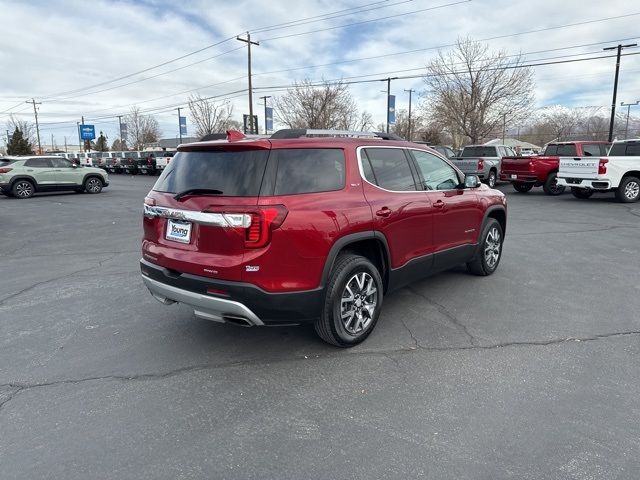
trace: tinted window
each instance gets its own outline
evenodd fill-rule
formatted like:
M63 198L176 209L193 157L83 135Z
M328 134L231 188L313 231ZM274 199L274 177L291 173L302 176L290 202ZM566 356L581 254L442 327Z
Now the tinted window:
M456 172L453 168L441 159L436 156L426 152L415 150L410 150L415 159L424 180L424 185L427 190L449 190L457 187L460 182Z
M625 143L622 142L618 143L614 143L611 147L609 154L611 156L640 156L640 143Z
M258 196L266 164L269 150L228 151L218 150L215 151L202 151L178 152L155 184L153 189L161 192L178 193L193 189L210 189L222 191L224 196Z
M51 159L52 164L54 168L70 168L71 166L71 162L65 159L61 158L53 158L55 159Z
M416 190L415 181L410 169L409 164L403 149L395 148L369 148L362 151L363 155L362 162L369 161L373 178L366 177L370 182L376 184L385 189L395 191L405 191ZM366 175L367 170L363 169Z
M577 156L577 152L575 144L551 144L546 147L544 154L548 156Z
M345 186L345 162L343 150L337 149L278 149L271 152L270 161L275 161L277 165L276 181L274 195L280 195L307 193L340 190Z
M584 144L583 147L583 152L584 156L600 156L600 146L597 144Z
M6 167L9 165L13 164L15 161L16 160L12 160L0 158L0 168L2 167Z
M484 146L471 146L469 147L464 147L462 153L462 157L496 157L498 156L496 152L496 147Z
M43 168L47 168L51 167L51 164L49 159L45 158L32 158L34 159L29 159L25 161L25 167Z

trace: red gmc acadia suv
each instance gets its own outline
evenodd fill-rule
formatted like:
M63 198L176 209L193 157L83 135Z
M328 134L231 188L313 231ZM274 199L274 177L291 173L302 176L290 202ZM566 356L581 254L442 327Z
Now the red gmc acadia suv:
M466 176L434 150L422 145L393 139L393 135L303 130L279 130L271 138L249 139L234 131L228 132L228 139L182 145L145 199L141 268L143 281L155 298L165 304L180 302L192 306L197 317L243 325L290 325L312 322L321 339L343 348L360 343L371 333L379 317L385 294L433 273L464 263L473 274L488 275L494 272L500 260L506 225L506 199L502 193L479 183L477 176Z

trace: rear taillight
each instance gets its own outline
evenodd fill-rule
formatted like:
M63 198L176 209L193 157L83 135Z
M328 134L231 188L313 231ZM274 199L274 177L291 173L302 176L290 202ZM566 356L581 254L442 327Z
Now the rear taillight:
M608 163L608 159L604 158L599 159L598 172L599 175L603 175L607 173L607 169L606 164Z
M150 165L152 164L152 162L151 158L148 158L147 160L147 164Z
M10 173L8 172L12 171L12 168L0 168L0 174Z
M484 160L479 158L477 167L478 171L480 171L484 169Z
M247 212L251 219L251 223L245 230L245 239L244 243L246 248L259 248L263 247L269 243L271 239L271 231L276 229L281 226L288 213L287 209L282 205L259 207L255 211Z

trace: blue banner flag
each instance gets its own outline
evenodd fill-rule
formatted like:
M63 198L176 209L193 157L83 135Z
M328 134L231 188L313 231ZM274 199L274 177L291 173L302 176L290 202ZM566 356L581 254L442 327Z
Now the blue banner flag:
M272 131L273 129L273 108L271 107L266 107L265 111L266 115L266 120L265 122L267 131Z
M389 95L388 102L389 107L388 112L388 123L391 124L395 124L396 122L395 98L395 95Z
M186 135L187 133L187 126L186 117L180 116L179 119L180 134L182 135Z

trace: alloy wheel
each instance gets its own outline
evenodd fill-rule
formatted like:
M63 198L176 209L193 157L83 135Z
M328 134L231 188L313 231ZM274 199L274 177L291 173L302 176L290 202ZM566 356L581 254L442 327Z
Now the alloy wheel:
M629 181L625 187L624 192L625 197L630 200L634 200L635 199L639 196L640 192L640 184L639 184L635 181Z
M340 313L342 322L345 329L350 335L358 335L367 329L372 322L378 302L378 293L374 279L368 272L358 272L349 279L344 288L341 299L341 306Z
M501 240L501 235L498 229L494 225L490 230L487 235L485 242L484 251L485 261L488 267L493 270L497 264L500 256Z
M100 190L100 181L94 178L92 178L88 180L86 188L91 192L95 193L96 192Z
M28 182L19 182L15 187L17 197L26 198L30 197L33 193L33 189L32 185Z

